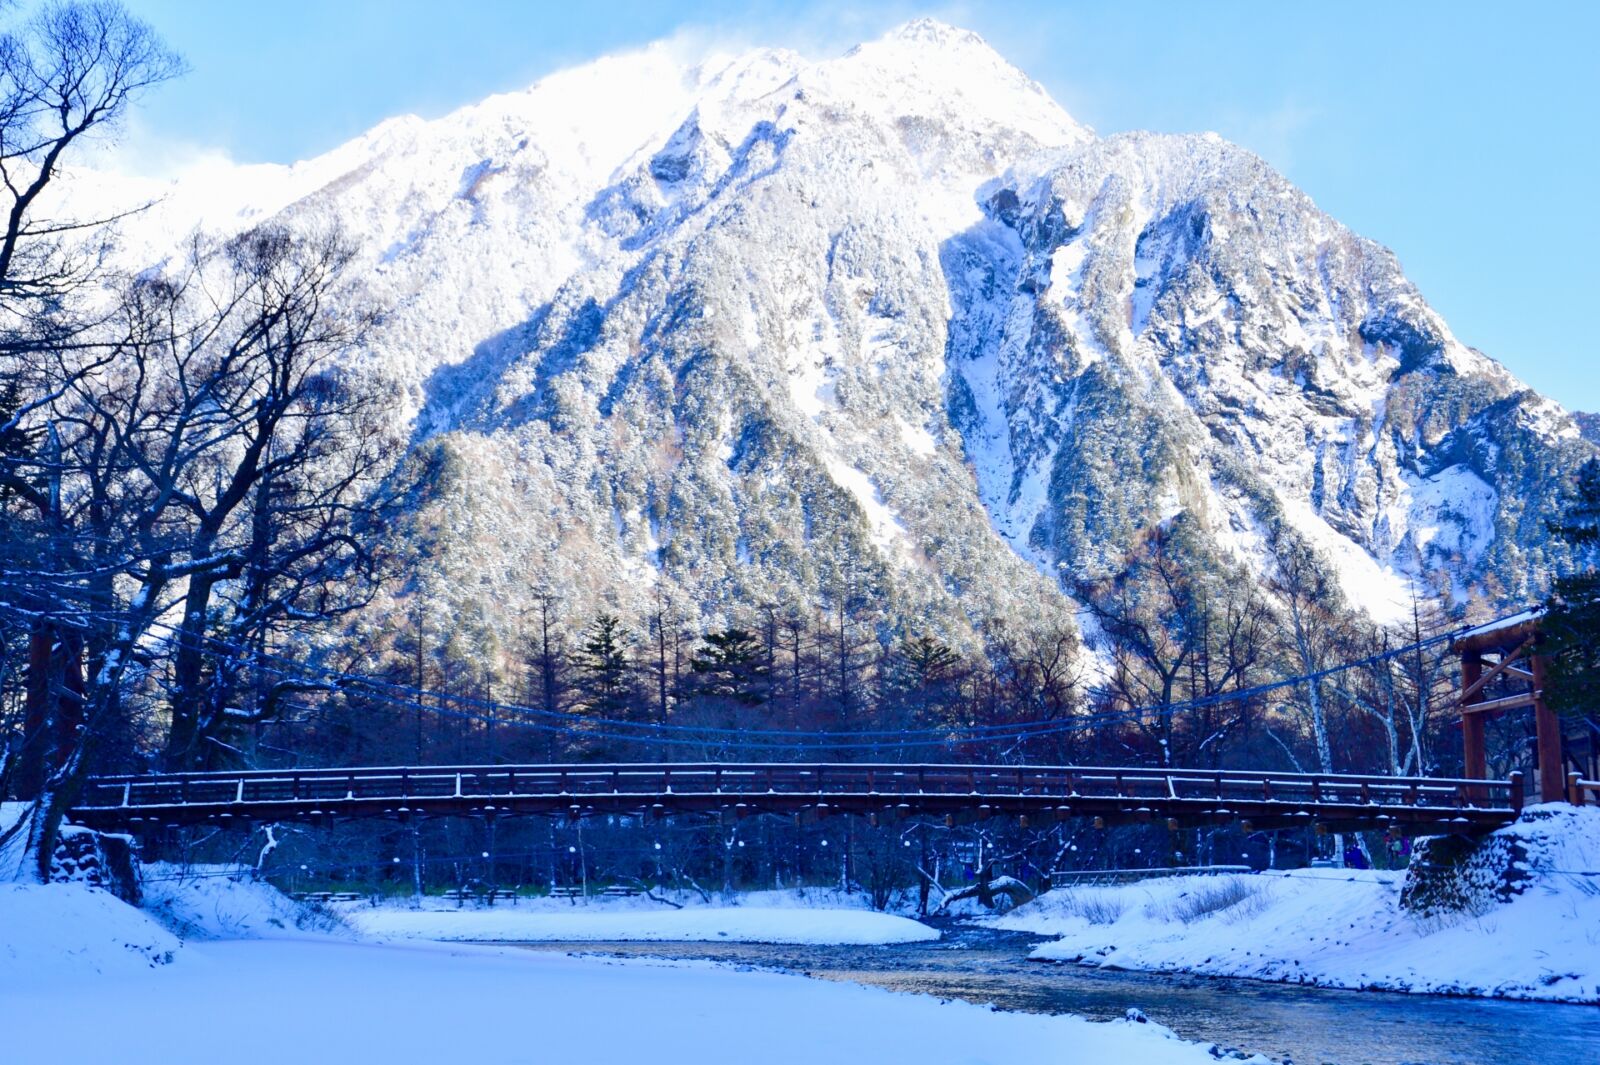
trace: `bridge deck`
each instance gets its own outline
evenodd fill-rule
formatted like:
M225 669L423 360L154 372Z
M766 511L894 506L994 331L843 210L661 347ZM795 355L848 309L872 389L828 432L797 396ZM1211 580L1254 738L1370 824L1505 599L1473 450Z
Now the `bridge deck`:
M945 815L961 816L1099 817L1110 823L1172 818L1182 825L1248 823L1257 830L1321 824L1333 829L1386 828L1409 832L1480 832L1516 819L1523 798L1520 779L1510 781L1099 767L777 763L650 763L297 769L93 778L71 817L93 827L120 828L203 823L454 816L730 813Z

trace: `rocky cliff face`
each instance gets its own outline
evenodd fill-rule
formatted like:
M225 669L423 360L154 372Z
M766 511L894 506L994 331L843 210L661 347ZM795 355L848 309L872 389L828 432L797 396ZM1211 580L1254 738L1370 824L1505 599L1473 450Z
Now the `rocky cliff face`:
M1545 531L1558 479L1593 450L1569 415L1454 338L1384 249L1347 231L1257 158L1212 136L1093 135L972 34L924 20L823 63L778 51L687 59L665 46L597 62L432 122L398 118L326 156L291 168L237 168L180 180L160 209L130 226L129 247L148 255L191 225L221 232L273 217L336 218L362 242L370 289L388 309L362 371L396 376L413 399L406 434L434 459L434 484L416 519L417 579L442 610L476 613L491 630L508 626L541 585L560 592L579 617L607 605L641 613L660 600L708 620L736 606L868 603L962 644L991 625L1070 625L1073 583L1111 573L1147 529L1182 521L1214 564L1269 571L1272 544L1287 538L1316 548L1350 600L1382 618L1405 610L1413 583L1456 597L1525 598L1562 558ZM78 195L129 198L152 190L83 174Z
M1573 412L1572 415L1578 425L1581 436L1592 443L1600 444L1600 414L1585 412Z

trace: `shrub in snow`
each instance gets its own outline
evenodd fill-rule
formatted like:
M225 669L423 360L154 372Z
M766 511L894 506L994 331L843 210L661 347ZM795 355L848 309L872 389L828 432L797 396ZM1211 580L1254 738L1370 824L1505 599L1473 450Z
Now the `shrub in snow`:
M348 934L349 928L342 918L326 907L291 899L266 882L255 880L248 871L222 866L185 867L159 862L145 868L145 909L165 926L186 939L246 939L269 938L300 933Z

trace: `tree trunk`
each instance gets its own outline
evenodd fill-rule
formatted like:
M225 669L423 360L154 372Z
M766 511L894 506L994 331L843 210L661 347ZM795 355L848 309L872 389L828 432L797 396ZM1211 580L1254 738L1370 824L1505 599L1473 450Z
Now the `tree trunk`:
M209 603L216 578L209 576L195 575L190 577L178 638L179 644L174 657L171 724L164 754L165 769L170 772L193 768L199 761L200 725L204 704L204 644Z

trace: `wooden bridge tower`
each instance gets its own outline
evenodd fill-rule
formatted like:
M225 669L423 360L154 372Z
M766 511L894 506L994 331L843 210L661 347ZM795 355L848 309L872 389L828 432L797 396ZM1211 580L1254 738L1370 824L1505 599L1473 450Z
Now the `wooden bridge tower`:
M1462 689L1458 707L1463 736L1464 778L1487 779L1486 720L1510 710L1532 708L1536 735L1536 775L1540 802L1560 801L1569 797L1563 762L1561 722L1544 700L1546 658L1539 653L1540 611L1530 611L1469 631L1451 646L1461 659Z

